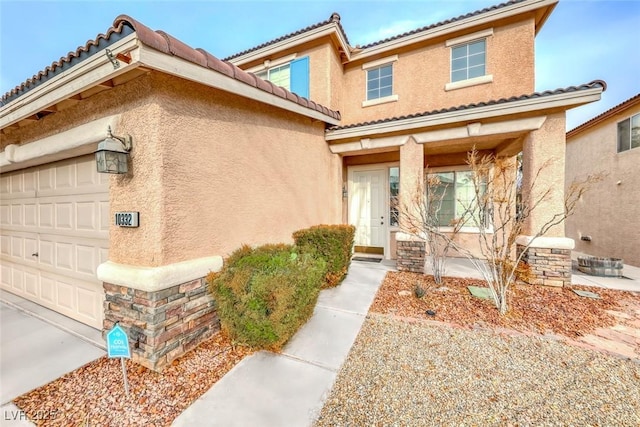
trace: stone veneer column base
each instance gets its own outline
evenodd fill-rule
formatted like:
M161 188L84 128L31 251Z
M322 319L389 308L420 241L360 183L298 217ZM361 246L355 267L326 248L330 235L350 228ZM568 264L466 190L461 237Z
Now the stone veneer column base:
M156 267L146 267L120 264L108 261L100 265L97 270L98 279L102 281L105 293L103 335L117 323L127 332L133 361L160 373L164 367L220 330L220 325L214 301L207 288L206 275L212 271L219 271L222 267L222 257L212 256Z
M221 329L214 302L208 291L206 280L202 278L157 291L149 292L107 283L103 284L106 296L104 305L105 317L103 328L103 336L118 322L128 334L133 361L160 373L164 367L208 338Z
M566 238L556 238L540 237L532 240L529 236L519 236L516 241L518 257L522 253L526 246L530 244L526 251L522 257L522 261L529 266L530 270L529 277L524 281L530 284L559 287L562 287L571 285L572 266L571 257L571 252L574 246L574 239Z
M425 242L408 235L401 233L396 233L397 255L396 266L399 271L406 271L418 273L424 273L425 259Z

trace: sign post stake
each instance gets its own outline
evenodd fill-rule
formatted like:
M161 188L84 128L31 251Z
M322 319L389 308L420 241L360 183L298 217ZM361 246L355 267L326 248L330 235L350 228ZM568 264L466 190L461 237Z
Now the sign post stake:
M106 335L108 357L111 358L120 357L125 391L127 397L129 397L129 387L125 363L124 358L131 358L128 337L125 331L120 327L117 321L113 328Z
M125 392L127 397L129 397L129 387L128 382L127 373L125 365L125 362L123 357L120 358L121 361L123 376Z

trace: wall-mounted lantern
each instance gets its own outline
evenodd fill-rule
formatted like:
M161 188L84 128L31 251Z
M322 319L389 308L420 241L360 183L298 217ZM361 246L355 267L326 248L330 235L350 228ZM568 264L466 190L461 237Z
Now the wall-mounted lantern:
M111 127L109 125L106 139L99 143L98 148L95 154L97 169L98 173L124 174L128 172L128 162L129 154L132 148L132 139L129 134L124 137L120 137L112 135Z

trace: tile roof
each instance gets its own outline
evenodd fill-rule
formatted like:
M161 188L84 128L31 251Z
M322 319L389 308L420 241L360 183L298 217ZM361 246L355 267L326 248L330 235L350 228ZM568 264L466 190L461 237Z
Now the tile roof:
M224 58L223 61L228 61L241 56L279 42L315 29L332 23L336 23L348 45L348 39L344 30L340 22L340 15L335 12L326 20L315 24L285 35L251 48Z
M0 99L0 106L5 104L20 96L24 93L34 88L38 85L73 66L112 44L116 41L132 33L133 29L130 27L121 25L112 27L104 34L100 34L93 40L87 41L85 45L79 47L74 51L61 58L37 73L19 85L4 94Z
M58 70L67 69L113 43L114 41L134 32L142 43L165 54L178 57L185 60L220 73L263 91L324 114L337 120L341 118L340 113L295 94L268 81L262 79L251 73L245 72L235 65L217 58L201 48L194 49L170 35L162 31L154 31L127 15L120 15L114 21L112 26L105 35L101 34L69 54L2 96L1 105L5 104L52 77Z
M637 103L640 103L640 93L634 96L611 108L598 115L574 128L567 132L567 137L571 137L579 133L588 128L596 125L601 122L618 113L621 112Z
M437 23L422 27L400 34L381 40L361 46L356 46L359 48L364 49L372 47L391 41L411 35L427 30L461 20L482 14L491 11L522 2L527 0L511 0L509 1L472 12L453 18L442 21Z
M573 92L601 87L606 91L606 82L599 80L595 80L585 84L541 92L535 92L531 94L498 99L484 102L474 103L424 112L381 119L379 120L358 123L341 126L334 126L327 129L327 131L332 131L385 123L408 119L430 116L445 113L471 109L481 107L508 103L513 102Z

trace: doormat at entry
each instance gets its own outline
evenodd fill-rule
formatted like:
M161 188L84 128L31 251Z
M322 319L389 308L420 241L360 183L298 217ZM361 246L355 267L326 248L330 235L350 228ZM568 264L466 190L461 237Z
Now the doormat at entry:
M378 258L362 257L353 257L352 260L357 261L370 262L374 262L378 263L380 262L382 258Z

